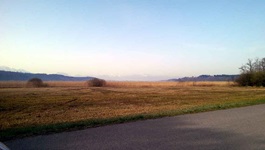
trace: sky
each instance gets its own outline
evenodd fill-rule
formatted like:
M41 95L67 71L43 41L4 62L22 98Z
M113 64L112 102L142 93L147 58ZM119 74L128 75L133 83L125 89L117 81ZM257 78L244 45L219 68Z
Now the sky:
M236 74L240 73L239 67L246 63L248 59L265 58L265 0L259 0L74 0L0 0L0 66L21 69L34 73L59 73L74 76L95 76L110 80L161 80L189 76L198 76L202 74Z

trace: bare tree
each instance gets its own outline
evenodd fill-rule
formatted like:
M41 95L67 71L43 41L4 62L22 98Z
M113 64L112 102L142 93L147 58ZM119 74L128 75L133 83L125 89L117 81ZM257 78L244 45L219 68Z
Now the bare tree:
M265 86L265 58L260 59L258 58L257 58L253 61L252 59L248 59L248 62L244 65L241 66L240 69L242 73L236 81L239 85L246 86Z
M240 69L242 73L249 73L258 72L265 71L265 58L260 59L258 58L257 58L253 61L252 59L248 59L248 62L244 65L243 65L238 69Z
M260 62L261 68L264 73L265 69L265 58L261 59Z
M242 73L247 73L247 66L246 65L242 65L239 69L240 69Z
M256 72L258 72L262 70L261 67L261 62L259 58L256 58L253 64L253 70Z
M251 74L254 70L254 64L252 59L248 59L248 62L246 64L248 70Z

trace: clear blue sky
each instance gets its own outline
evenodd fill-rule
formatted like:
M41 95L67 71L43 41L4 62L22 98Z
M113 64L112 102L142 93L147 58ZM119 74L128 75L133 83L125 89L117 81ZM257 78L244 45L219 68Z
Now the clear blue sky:
M30 72L53 73L64 73L70 75L103 77L109 79L132 80L149 80L188 76L197 76L201 74L239 74L239 67L246 62L248 58L265 58L265 0L259 0L11 0L0 0L0 65L18 69L23 69Z

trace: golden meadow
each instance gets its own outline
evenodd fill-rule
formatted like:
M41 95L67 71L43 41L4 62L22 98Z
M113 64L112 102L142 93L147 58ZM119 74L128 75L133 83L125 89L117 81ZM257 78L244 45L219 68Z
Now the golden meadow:
M232 82L127 82L107 81L106 87L88 87L85 82L43 82L48 84L48 87L38 88L26 88L26 82L11 82L0 82L0 131L8 130L18 128L47 125L61 123L71 123L85 120L106 119L121 117L140 115L151 115L162 114L168 112L181 111L204 107L217 106L216 109L234 105L238 106L264 102L265 98L265 88L253 87L240 87Z

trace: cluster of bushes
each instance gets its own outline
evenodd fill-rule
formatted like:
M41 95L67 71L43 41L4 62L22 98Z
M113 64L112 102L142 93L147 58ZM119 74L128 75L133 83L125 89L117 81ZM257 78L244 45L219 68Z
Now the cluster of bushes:
M247 63L241 67L240 66L241 72L241 74L236 80L237 83L242 86L265 86L265 58L261 58L263 59L257 59L253 61L254 60L249 59Z
M27 86L28 87L47 87L48 85L44 83L43 82L41 79L37 78L33 78L29 80L28 79Z
M102 79L94 78L92 79L88 81L87 80L87 85L90 87L102 87L106 85L106 81Z

